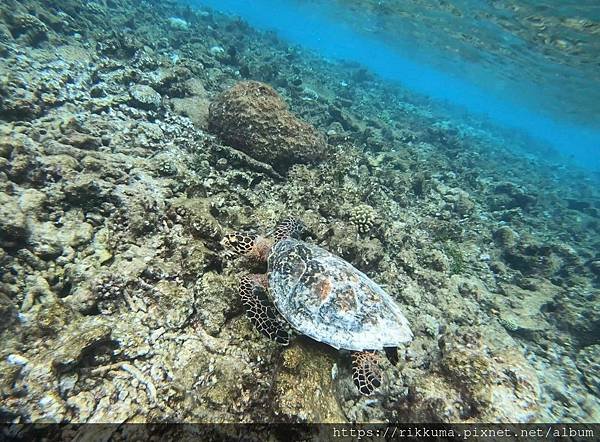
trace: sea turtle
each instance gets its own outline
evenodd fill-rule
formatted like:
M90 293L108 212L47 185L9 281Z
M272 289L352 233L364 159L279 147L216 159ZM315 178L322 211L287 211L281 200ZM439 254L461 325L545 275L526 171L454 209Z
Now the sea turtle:
M267 274L246 274L240 278L239 293L248 317L256 328L265 335L280 344L287 345L290 339L290 329L335 348L351 351L353 380L362 395L371 395L381 384L381 373L378 350L385 350L391 360L397 356L396 347L412 340L413 336L407 320L396 303L382 288L346 261L322 248L296 238L303 227L302 223L292 218L287 218L277 226L271 236L260 236L237 232L225 235L221 243L229 256L242 255L267 263ZM260 296L263 288L267 294L267 300Z

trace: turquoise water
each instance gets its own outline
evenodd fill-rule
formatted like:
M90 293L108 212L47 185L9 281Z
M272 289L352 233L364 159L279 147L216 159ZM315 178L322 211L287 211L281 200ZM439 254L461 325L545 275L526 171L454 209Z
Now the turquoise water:
M482 6L480 2L454 2L459 13L445 14L437 8L417 7L404 13L404 19L392 25L396 35L390 35L381 25L394 10L384 11L379 18L360 9L340 9L331 2L313 1L231 0L193 0L190 4L206 6L241 17L259 29L272 30L288 41L311 49L326 57L359 62L386 79L396 81L416 92L440 101L456 105L502 126L523 131L535 139L548 143L561 153L587 168L600 170L600 83L597 73L597 64L584 59L576 68L544 54L546 47L536 51L520 35L518 22L512 33L497 24L511 19L507 12L508 8ZM592 2L558 2L538 8L550 17L575 17L570 20L596 20L600 14L599 7ZM419 29L415 23L423 16L436 19L436 27ZM456 42L453 31L462 36L477 35L478 40ZM555 37L559 44L566 45L559 37ZM583 27L593 22L583 21ZM380 5L393 2L376 2Z

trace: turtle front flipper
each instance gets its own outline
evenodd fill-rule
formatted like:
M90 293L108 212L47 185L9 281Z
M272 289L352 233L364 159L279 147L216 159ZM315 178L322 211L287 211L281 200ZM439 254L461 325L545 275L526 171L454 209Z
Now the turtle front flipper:
M274 307L260 298L258 293L261 288L266 288L266 275L244 275L240 281L239 293L246 310L246 314L254 326L263 334L272 340L282 345L289 345L290 335L283 321Z
M287 217L281 222L276 226L273 236L276 242L288 238L292 238L297 236L303 231L305 227L303 223L299 220L295 218L291 217Z
M362 352L352 352L352 375L354 383L357 387L361 394L369 396L381 385L382 373L379 364L380 356L375 352L366 351Z

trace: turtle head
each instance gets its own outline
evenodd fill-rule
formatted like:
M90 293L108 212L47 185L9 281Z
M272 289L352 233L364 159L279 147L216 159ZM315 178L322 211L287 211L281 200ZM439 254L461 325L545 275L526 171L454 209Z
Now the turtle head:
M230 259L239 256L245 256L265 263L274 244L282 240L297 236L306 228L300 220L290 217L281 221L270 234L265 237L259 236L244 232L235 232L225 235L220 244L225 248L225 257Z
M255 235L239 232L233 232L225 235L220 243L225 248L225 255L231 258L237 256L251 254L257 237Z
M303 222L298 219L291 217L287 217L277 225L273 233L276 242L288 238L295 237L299 236L306 227Z
M273 242L263 237L241 232L234 232L224 236L220 244L225 248L225 257L230 258L238 256L246 256L261 261L266 261Z

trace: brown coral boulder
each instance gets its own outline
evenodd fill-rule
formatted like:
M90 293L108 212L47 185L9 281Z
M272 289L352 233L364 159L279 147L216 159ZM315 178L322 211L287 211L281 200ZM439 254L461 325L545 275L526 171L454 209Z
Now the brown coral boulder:
M254 81L244 81L238 83L218 96L211 104L209 110L209 130L220 137L224 142L246 153L256 159L267 163L280 172L288 169L292 164L317 162L325 156L326 146L324 138L314 127L299 119L289 111L285 102L273 88L266 84Z

